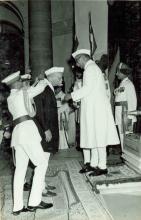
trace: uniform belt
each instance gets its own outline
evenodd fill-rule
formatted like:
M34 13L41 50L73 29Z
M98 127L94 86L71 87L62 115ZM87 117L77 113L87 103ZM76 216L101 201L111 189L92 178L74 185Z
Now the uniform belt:
M28 120L31 120L31 117L28 115L24 115L26 116L22 116L18 118L13 121L13 127L14 127L18 124Z
M115 102L115 106L123 106L127 107L127 101L123 101L119 102Z

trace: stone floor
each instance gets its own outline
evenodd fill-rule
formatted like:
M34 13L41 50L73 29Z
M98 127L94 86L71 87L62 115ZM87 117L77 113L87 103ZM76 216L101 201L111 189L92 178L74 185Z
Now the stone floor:
M112 220L110 219L119 220L141 220L141 191L136 188L136 186L131 190L126 191L119 187L118 191L110 191L106 192L102 191L100 194L96 194L86 180L86 176L78 173L80 166L79 161L83 161L82 153L73 148L67 150L63 150L59 152L51 158L49 168L47 173L46 180L49 183L56 186L57 197L44 198L44 201L52 202L54 206L49 210L44 211L40 210L35 213L30 213L22 214L18 217L15 217L11 214L12 210L12 192L11 188L12 184L12 173L11 164L9 164L9 160L6 160L1 157L0 160L0 220L46 220L44 219L53 220ZM28 192L24 192L24 200L26 206L27 202ZM115 155L110 155L109 158L112 157L116 162L117 156ZM28 179L30 175L30 169L28 170L27 179ZM108 159L109 163L112 160Z

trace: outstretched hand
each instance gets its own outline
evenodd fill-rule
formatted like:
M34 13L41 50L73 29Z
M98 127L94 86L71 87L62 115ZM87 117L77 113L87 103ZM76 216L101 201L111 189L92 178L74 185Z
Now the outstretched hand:
M64 98L63 102L66 102L72 99L71 94L66 94Z

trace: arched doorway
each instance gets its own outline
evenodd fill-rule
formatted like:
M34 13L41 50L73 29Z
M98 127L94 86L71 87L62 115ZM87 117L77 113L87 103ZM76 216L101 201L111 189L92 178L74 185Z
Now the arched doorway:
M14 4L10 2L1 2L0 5L0 80L11 73L20 69L20 70L24 70L24 37L23 24L23 20L22 16Z
M24 73L24 32L23 30L24 28L22 15L18 9L13 3L8 1L3 1L5 2L0 2L0 81L7 76L13 72L20 70ZM7 107L6 97L7 97L9 91L8 90L5 86L0 83L0 133L2 136L4 131L10 128L11 118L8 112ZM10 139L7 139L2 137L0 138L4 138L0 141L0 150L4 150L5 151L10 148L9 147L9 143Z

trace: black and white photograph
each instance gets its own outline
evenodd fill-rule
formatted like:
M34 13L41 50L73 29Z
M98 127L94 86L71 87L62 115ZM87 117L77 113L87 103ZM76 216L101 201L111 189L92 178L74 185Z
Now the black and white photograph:
M141 1L131 0L8 0L0 0L0 220L137 220L141 220Z

